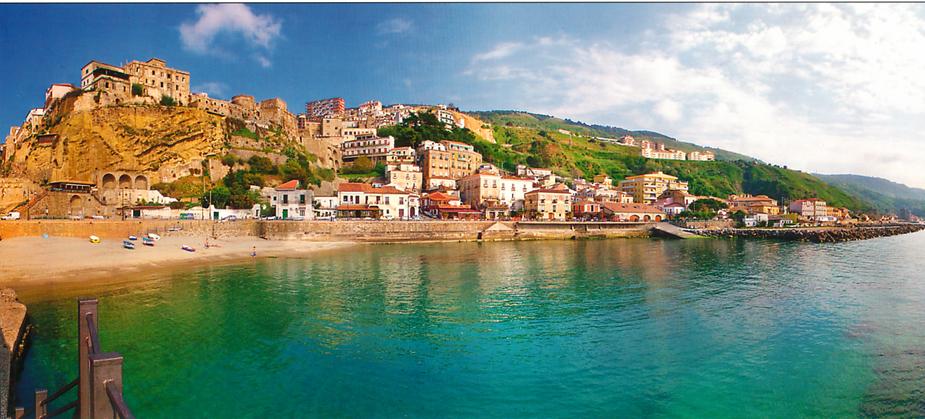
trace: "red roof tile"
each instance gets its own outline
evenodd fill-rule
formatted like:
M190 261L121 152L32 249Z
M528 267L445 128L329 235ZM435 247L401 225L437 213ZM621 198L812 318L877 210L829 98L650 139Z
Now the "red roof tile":
M279 185L274 189L278 190L294 190L298 188L299 182L298 180L291 180L289 181Z

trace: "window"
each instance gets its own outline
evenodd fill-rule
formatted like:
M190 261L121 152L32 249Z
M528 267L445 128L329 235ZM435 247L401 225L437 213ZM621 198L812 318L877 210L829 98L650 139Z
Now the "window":
M300 194L300 204L305 204L306 202L306 198L304 194Z
M283 197L283 204L288 204L288 194L284 194Z

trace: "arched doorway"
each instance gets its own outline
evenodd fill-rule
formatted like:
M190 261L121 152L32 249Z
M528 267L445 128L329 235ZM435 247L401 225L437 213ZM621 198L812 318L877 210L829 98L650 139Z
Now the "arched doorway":
M142 175L138 175L135 179L134 186L135 189L139 189L146 190L148 189L148 181L146 177Z
M637 222L639 221L639 217L637 215L633 215L630 217L630 221L633 222Z
M132 187L132 180L130 176L126 174L124 174L119 177L119 188L124 189L131 189Z
M659 215L658 214L655 218L655 221L658 222L662 221L662 217Z
M114 189L116 186L116 180L115 176L111 173L108 173L103 176L102 181L102 185L103 189Z
M644 221L650 221L651 219L649 215L645 215L643 218Z
M81 211L83 206L81 197L78 195L74 195L69 199L70 215L78 215Z

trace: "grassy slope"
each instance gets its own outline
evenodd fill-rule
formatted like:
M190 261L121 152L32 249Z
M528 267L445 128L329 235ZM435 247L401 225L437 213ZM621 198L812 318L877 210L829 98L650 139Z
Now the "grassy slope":
M476 144L486 161L513 171L515 164L528 164L534 167L549 167L560 175L590 179L597 173L606 173L616 182L629 176L659 171L676 176L689 182L691 193L698 195L711 195L724 198L731 194L764 194L784 202L803 198L818 197L831 205L850 208L854 213L871 212L872 206L808 174L751 161L727 161L703 162L647 159L639 157L639 147L629 147L598 141L588 137L575 135L570 136L554 131L558 125L574 133L585 132L551 118L522 113L508 115L472 113L484 121L491 123L498 145ZM663 137L649 137L667 143Z
M493 125L530 128L540 131L556 131L560 129L567 130L577 135L608 138L618 138L625 135L630 135L638 140L645 139L664 143L666 147L680 150L689 153L693 151L712 151L718 160L725 161L754 161L754 158L729 151L682 142L662 134L649 131L632 131L621 128L597 125L590 125L565 119L565 120L549 116L515 111L474 111L467 114Z

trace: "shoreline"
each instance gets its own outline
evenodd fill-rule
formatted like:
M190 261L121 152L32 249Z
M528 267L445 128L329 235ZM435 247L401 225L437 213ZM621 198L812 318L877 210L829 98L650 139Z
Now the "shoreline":
M142 278L148 278L159 270L175 270L204 264L233 263L246 260L285 256L292 257L302 257L343 250L363 244L349 241L331 242L272 241L251 237L239 237L224 239L208 238L210 247L205 249L206 236L163 237L152 247L142 245L141 240L136 241L134 250L125 249L121 239L103 239L98 243L91 243L88 239L54 236L46 238L32 236L11 238L0 241L0 285L14 289L21 297L35 294L53 287L57 290L66 289L90 289L99 284L115 285L131 283ZM184 251L181 246L192 246L196 252ZM252 254L256 247L256 257Z
M193 231L169 232L151 247L142 245L141 240L135 241L135 250L123 249L121 239L103 237L100 243L91 243L88 238L57 236L19 236L0 240L0 285L9 287L24 295L32 295L51 288L61 289L90 290L99 285L121 286L139 281L162 269L180 269L206 264L237 263L245 260L275 257L306 257L363 245L378 244L500 241L650 237L632 229L620 229L622 234L596 234L594 230L578 232L563 224L534 225L527 231L515 232L509 229L495 233L487 229L477 235L444 231L418 235L412 240L400 231L390 237L383 230L372 234L368 231L351 236L337 235L319 240L293 238L309 235L300 231L280 239L267 239L247 234L240 235L224 234L218 237ZM925 225L908 224L876 227L794 229L688 229L704 238L772 239L821 243L860 240L916 232L925 229ZM181 246L192 246L196 252L183 251ZM211 246L205 247L206 239Z

